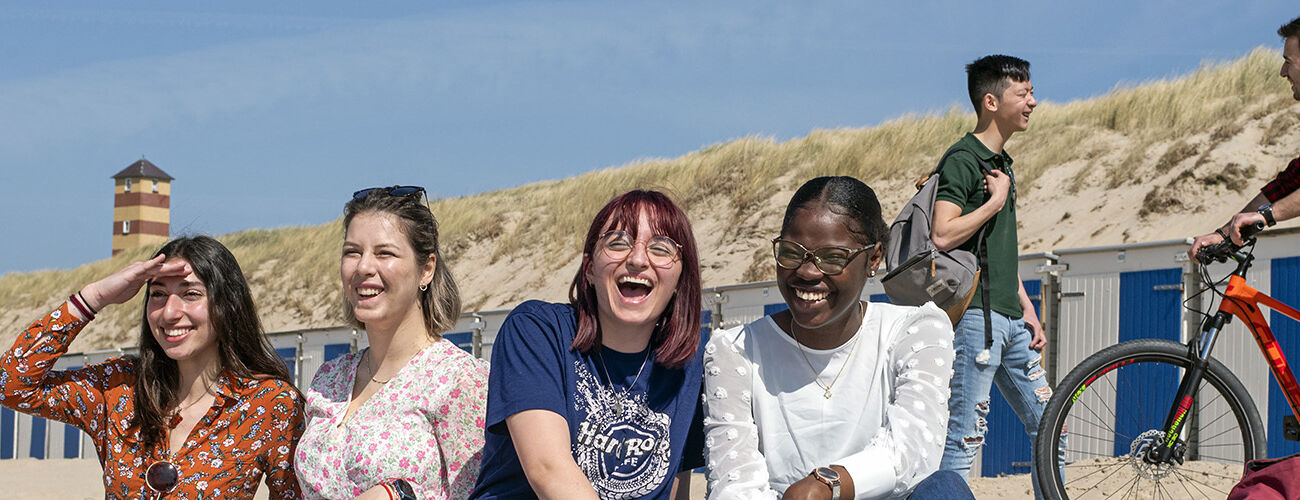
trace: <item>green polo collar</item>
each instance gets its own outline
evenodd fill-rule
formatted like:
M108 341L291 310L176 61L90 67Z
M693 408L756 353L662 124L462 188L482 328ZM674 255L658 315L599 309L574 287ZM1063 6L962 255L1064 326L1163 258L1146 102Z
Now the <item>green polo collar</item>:
M1013 162L1012 158L1007 154L1005 150L1000 154L993 152L969 131L961 140L968 149L973 152L983 161L990 162L998 161L997 165L1002 166L1010 166Z

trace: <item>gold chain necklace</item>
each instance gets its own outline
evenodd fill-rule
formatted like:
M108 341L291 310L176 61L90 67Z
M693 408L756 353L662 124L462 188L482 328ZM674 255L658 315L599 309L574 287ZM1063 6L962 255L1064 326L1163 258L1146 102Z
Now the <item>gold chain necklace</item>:
M849 354L830 383L823 385L820 381L820 373L814 368L803 349L802 344L798 350L814 375L814 382L820 387L824 389L824 398L829 400L832 396L832 388L849 363L853 355L856 351L856 346L861 335L855 333L853 342ZM860 314L865 322L865 304L859 299L860 310ZM795 332L796 328L792 320L791 327L791 331ZM798 344L799 342L796 332L793 336Z
M204 399L211 391L212 387L216 383L216 378L214 378L205 385L204 392L197 398L187 404L181 405L179 400L176 408L169 413L172 417L181 415L180 414L184 411L192 407Z
M381 385L386 384L391 381L391 377L388 379L381 381L375 378L377 374L372 362L371 350L367 348L364 356L366 360L366 364L369 372L370 372L370 380Z

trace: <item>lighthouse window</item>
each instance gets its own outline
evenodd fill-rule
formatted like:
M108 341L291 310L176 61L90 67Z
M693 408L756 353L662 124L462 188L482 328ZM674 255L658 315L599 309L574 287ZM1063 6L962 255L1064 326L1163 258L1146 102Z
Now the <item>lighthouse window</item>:
M124 180L124 192L129 193L131 192L132 183L132 179L128 178Z
M158 180L154 179L153 181L152 179L152 193L158 193L159 191L159 185Z
M128 220L126 221L122 221L122 235L126 235L130 234L130 221Z

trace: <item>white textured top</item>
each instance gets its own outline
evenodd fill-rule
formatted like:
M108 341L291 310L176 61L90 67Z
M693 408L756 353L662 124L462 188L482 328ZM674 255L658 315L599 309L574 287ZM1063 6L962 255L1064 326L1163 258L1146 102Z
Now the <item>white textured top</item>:
M807 349L781 330L769 316L743 326L716 332L705 349L705 421L710 499L778 498L791 484L807 476L817 466L842 465L853 479L857 499L904 498L918 482L939 469L949 414L947 406L954 354L952 346L953 331L947 316L931 303L917 308L871 302L855 338L832 350ZM814 379L829 385L843 367L829 400Z

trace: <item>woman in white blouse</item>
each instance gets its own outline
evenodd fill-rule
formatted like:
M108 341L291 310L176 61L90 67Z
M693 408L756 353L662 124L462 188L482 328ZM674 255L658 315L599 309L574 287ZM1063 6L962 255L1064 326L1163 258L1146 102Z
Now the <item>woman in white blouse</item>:
M960 477L936 472L942 455L953 356L951 323L936 306L908 307L860 301L863 288L880 263L887 232L874 191L852 177L821 177L807 182L795 194L785 212L780 237L773 240L778 287L789 309L740 327L717 332L707 346L705 358L706 443L708 450L709 499L790 498L974 498Z

